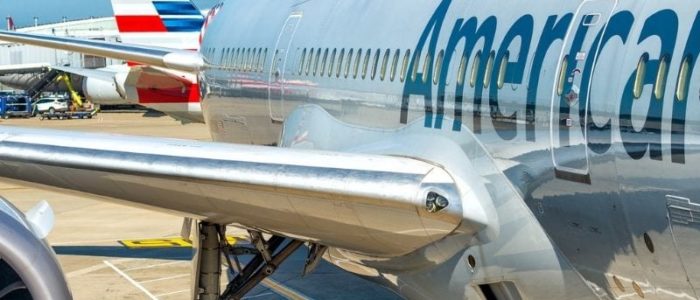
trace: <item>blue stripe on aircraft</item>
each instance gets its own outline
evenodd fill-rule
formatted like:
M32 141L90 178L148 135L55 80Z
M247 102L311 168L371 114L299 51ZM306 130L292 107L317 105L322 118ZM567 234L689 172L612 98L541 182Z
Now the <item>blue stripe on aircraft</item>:
M203 25L203 19L165 19L161 19L169 32L199 32Z
M201 17L201 12L188 1L183 2L159 1L154 1L153 3L156 9L160 15L200 15Z

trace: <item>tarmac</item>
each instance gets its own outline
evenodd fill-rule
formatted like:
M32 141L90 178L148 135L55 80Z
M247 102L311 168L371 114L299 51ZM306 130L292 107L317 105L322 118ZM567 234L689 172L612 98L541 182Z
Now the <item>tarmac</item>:
M9 200L22 211L26 211L42 200L48 201L54 210L56 218L55 226L48 239L56 252L75 299L191 299L190 282L192 249L185 247L150 249L132 249L125 247L121 241L174 237L179 237L182 224L181 218L157 212L68 195L6 183L0 180L0 195ZM302 247L268 280L247 295L247 299L399 299L395 294L377 285L343 271L323 261L315 272L302 280L300 276L307 250ZM0 125L6 125L151 136L201 140L211 140L205 124L183 124L169 117L151 113L133 112L129 113L100 113L94 119L70 120L11 119L0 121ZM232 235L243 235L241 230L234 231Z

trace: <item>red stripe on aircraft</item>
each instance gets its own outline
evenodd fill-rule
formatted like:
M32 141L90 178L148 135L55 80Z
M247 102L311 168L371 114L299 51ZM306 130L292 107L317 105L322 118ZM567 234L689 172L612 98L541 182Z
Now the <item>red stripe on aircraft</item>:
M139 103L146 104L182 103L199 103L200 101L199 88L197 84L192 84L188 87L156 88L137 88L137 91L139 99Z
M156 15L154 16L115 16L116 20L119 31L123 33L128 32L167 32L167 29L160 17Z

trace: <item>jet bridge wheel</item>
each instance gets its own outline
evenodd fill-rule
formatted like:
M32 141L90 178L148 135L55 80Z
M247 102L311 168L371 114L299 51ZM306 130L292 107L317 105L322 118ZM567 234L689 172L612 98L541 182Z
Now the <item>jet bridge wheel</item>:
M272 236L268 239L264 238L262 232L249 230L250 240L251 245L232 245L228 243L225 233L226 226L203 222L199 222L199 249L196 259L197 288L196 299L211 300L219 299L224 300L241 299L256 286L276 271L282 263L304 244L304 242L279 236ZM312 272L318 264L326 250L326 246L315 244L310 244L306 263L302 272L304 276ZM219 294L221 273L222 257L229 273L236 275L229 283L223 293ZM254 256L245 266L241 266L239 256L250 255Z

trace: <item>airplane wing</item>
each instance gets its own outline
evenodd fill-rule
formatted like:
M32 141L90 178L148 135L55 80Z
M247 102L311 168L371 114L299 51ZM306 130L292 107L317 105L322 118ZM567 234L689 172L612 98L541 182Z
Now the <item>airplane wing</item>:
M192 72L199 70L204 67L205 63L203 58L199 53L185 50L116 43L101 41L36 34L31 34L7 31L0 31L0 40L62 50L79 52L94 55L114 58L137 62L153 66L168 68L181 71Z
M236 223L246 227L368 254L390 256L406 254L454 233L476 233L487 225L485 213L471 205L467 211L462 208L463 199L476 202L478 197L458 187L451 175L439 166L413 158L300 150L284 148L150 138L0 126L0 177L72 192L88 193L110 199L222 224Z

